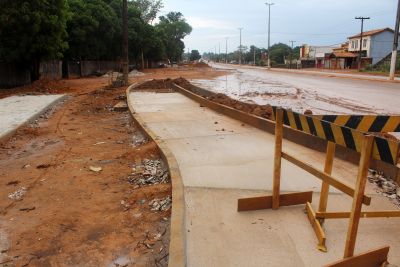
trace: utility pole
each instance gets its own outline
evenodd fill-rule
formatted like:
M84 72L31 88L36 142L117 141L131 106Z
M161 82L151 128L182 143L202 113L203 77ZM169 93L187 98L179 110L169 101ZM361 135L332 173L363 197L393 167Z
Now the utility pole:
M256 64L255 55L256 51L256 47L254 45L253 47L253 63L254 67Z
M220 41L219 44L219 49L218 58L218 62L220 62L221 50Z
M355 17L355 19L361 20L361 26L360 39L358 61L358 70L362 69L361 68L361 60L362 48L363 32L363 26L364 20L367 20L371 18L369 17Z
M228 50L228 37L226 37L225 40L226 41L225 48L225 64L227 64L227 60Z
M267 3L267 2L264 4L268 5L268 56L267 63L267 67L269 70L271 66L270 65L270 9L273 4L274 6L274 3Z
M122 53L123 57L123 82L125 86L128 85L128 69L129 65L128 48L128 13L127 0L123 0L123 11L122 9L123 15L122 13L123 21L123 49Z
M217 46L214 47L215 55L215 61L216 63L218 59L217 52Z
M390 70L390 74L389 78L390 80L394 80L395 71L397 59L398 42L400 21L400 0L398 0L397 14L395 28L393 45L391 61Z
M241 38L242 34L241 36L242 30L244 28L238 28L240 32L240 39L239 54L239 65L241 65L242 59L242 36Z
M290 40L289 42L291 42L291 45L290 58L289 68L292 69L292 59L293 47L293 43L297 41L294 41Z

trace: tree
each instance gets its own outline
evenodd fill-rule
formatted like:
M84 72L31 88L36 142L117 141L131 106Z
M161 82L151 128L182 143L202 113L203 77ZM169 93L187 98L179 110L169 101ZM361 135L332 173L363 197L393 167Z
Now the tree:
M278 64L284 64L284 58L288 56L290 53L291 49L288 45L281 43L271 45L269 53L271 61L272 61Z
M147 23L152 23L153 21L156 17L158 13L163 7L163 5L162 0L137 0L130 2L140 11L141 19Z
M112 59L119 55L121 48L122 24L117 15L111 6L102 0L68 0L70 17L67 24L69 48L65 55L71 59L87 60L104 59ZM119 40L118 45L114 40Z
M191 33L192 27L188 24L184 18L182 13L178 12L171 12L164 16L159 17L160 21L156 26L157 32L161 38L165 48L166 57L171 61L178 61L184 51L184 44L182 40L186 36Z
M67 12L67 8L65 0L32 0L28 1L18 0L1 0L0 5L0 60L8 62L23 64L29 66L32 81L39 79L39 68L41 60L61 58L63 52L68 46L66 40L67 34L66 30Z
M192 50L190 56L190 61L194 61L197 60L201 58L200 54L198 50Z

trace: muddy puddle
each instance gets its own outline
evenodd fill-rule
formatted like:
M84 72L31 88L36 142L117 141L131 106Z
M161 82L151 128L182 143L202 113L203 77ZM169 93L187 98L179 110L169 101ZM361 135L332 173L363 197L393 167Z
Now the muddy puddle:
M275 106L279 106L299 112L303 113L307 109L312 110L314 114L373 114L381 112L375 108L342 98L324 95L319 92L302 88L297 88L289 83L279 81L275 81L251 71L242 72L232 69L230 74L210 80L200 79L194 79L190 82L198 86L218 93L222 93L241 101L262 105L269 104Z

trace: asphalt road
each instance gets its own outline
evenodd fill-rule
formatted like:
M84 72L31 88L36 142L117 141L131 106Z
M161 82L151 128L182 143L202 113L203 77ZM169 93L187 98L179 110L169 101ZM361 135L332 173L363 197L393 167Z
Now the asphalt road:
M194 80L193 82L201 86L218 92L222 92L240 100L254 102L260 104L267 104L277 105L292 109L301 112L307 109L311 109L315 114L341 114L400 114L400 83L393 83L381 81L373 81L339 77L326 77L313 74L278 72L259 68L229 65L216 64L212 67L233 70L230 74L215 79L211 81L203 80Z

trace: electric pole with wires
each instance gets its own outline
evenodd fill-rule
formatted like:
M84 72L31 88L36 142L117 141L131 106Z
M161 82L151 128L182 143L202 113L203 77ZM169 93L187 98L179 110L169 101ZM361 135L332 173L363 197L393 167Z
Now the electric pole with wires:
M291 42L291 45L290 58L289 68L292 69L292 61L293 47L293 43L297 41L293 41L291 40L288 42Z
M361 64L362 48L363 32L363 26L364 20L367 20L371 18L369 17L355 17L355 19L360 20L361 20L361 27L360 38L359 47L358 64L358 70L361 70Z
M395 29L394 36L392 53L390 69L390 74L389 78L390 80L394 80L396 66L397 60L398 40L399 35L400 13L400 0L398 0L397 14L396 19Z

